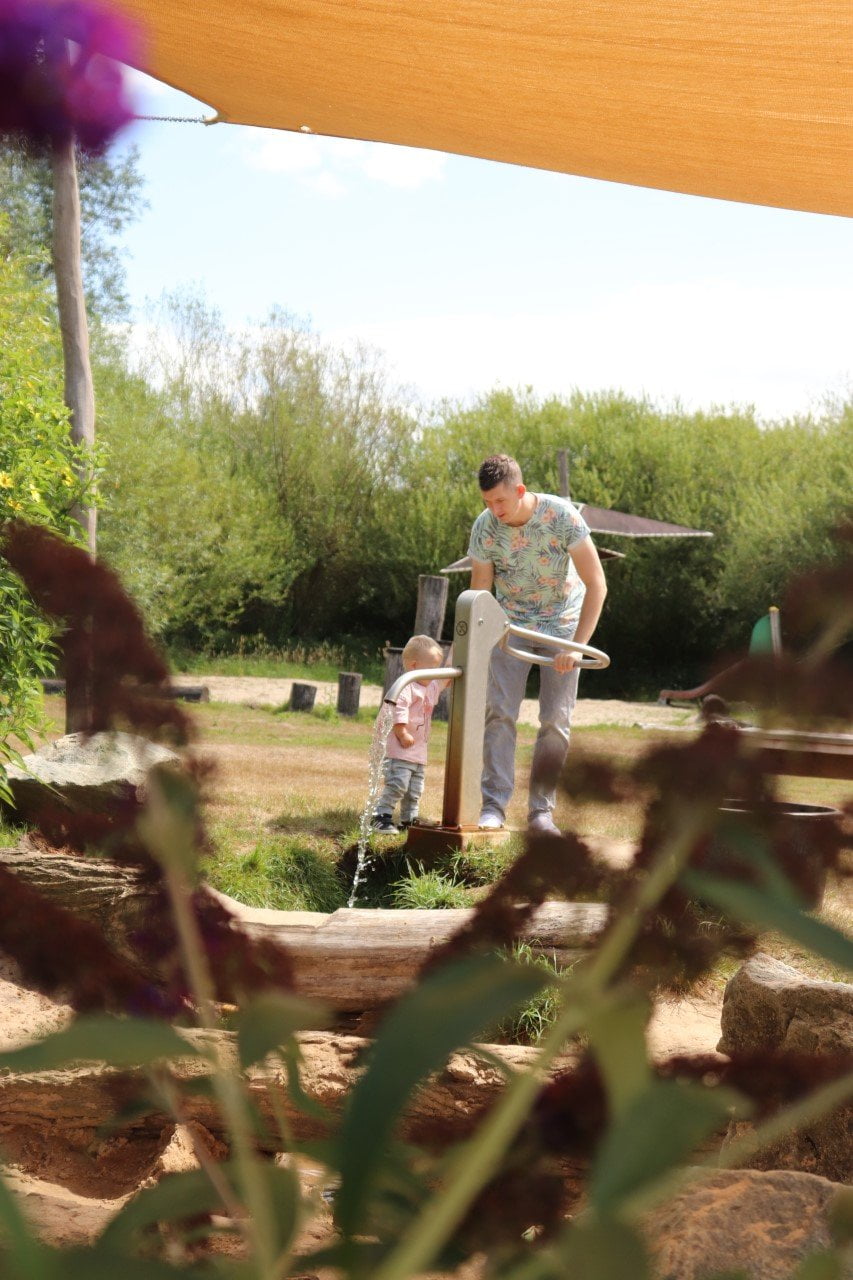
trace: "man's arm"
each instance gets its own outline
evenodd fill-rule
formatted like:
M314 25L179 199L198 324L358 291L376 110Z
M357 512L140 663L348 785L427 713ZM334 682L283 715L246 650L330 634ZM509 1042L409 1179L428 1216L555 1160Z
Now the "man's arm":
M490 561L480 561L472 558L472 569L470 586L471 590L491 590L494 580L494 564Z
M586 537L571 547L569 553L579 576L586 590L577 627L573 638L579 643L588 644L599 620L607 592L606 579L597 551L590 537ZM554 666L557 671L564 672L572 670L580 656L565 652L556 655Z

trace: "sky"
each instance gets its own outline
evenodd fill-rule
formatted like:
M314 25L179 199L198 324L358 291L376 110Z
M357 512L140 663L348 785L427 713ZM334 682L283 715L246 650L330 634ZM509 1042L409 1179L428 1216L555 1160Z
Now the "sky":
M138 121L124 134L121 147L136 145L149 208L123 236L134 321L143 329L151 306L166 289L200 292L235 330L259 323L274 306L292 313L333 344L366 343L382 352L390 380L424 401L471 398L495 387L531 387L540 395L616 390L689 409L751 405L767 421L821 410L826 398L853 392L853 350L850 301L853 288L853 220L664 192L416 149L234 126ZM133 72L139 114L209 117L211 108Z

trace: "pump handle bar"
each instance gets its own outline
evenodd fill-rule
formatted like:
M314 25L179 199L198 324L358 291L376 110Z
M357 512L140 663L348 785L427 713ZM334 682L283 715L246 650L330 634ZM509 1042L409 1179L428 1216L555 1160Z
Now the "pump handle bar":
M507 640L510 635L540 645L544 645L582 655L580 660L576 665L583 668L603 669L610 665L610 657L599 649L570 640L545 634L510 623L503 639L499 642L504 651L511 655L531 663L553 666L554 658L541 656L511 646Z
M410 684L418 680L442 680L449 681L460 677L463 673L461 668L445 666L440 668L420 669L415 669L405 672L392 683L383 699L383 703L396 704L403 689Z

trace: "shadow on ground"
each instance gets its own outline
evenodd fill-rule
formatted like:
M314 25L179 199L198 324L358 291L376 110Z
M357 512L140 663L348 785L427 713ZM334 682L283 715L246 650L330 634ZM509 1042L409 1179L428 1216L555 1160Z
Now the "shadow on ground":
M305 834L328 838L338 838L358 828L360 817L358 810L346 808L333 808L310 814L283 813L267 822L267 829L273 832L283 834Z

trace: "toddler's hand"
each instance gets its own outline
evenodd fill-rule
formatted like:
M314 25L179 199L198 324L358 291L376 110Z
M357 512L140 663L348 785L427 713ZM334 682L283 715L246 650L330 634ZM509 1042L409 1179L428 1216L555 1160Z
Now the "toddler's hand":
M403 728L398 735L398 740L403 748L408 748L414 745L415 741L414 737L407 729Z

